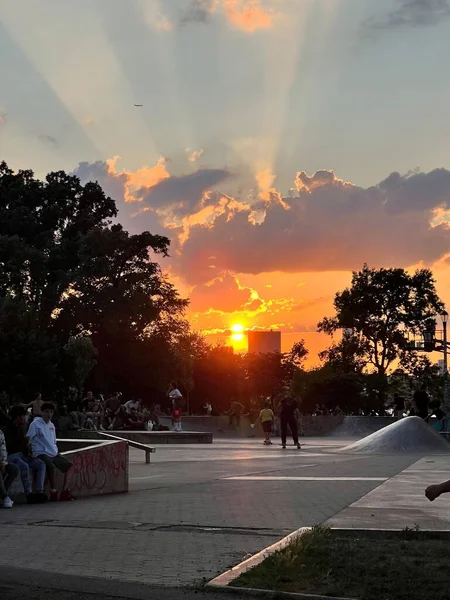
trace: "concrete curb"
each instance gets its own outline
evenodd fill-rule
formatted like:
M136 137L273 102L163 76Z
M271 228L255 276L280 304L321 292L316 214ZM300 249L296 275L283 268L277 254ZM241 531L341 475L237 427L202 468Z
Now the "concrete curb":
M252 568L258 565L271 555L283 549L296 538L300 536L307 531L311 531L311 527L304 527L297 530L270 546L262 550L248 559L244 561L213 579L206 584L207 587L222 587L227 586L238 577Z
M229 584L243 574L261 563L271 555L286 548L292 541L306 532L311 530L311 527L303 527L293 532L284 538L272 545L266 548L229 570L223 573L206 584L204 588L225 593L234 594L238 593L242 595L253 596L268 598L297 598L305 600L357 600L355 599L334 597L303 593L286 592L273 590L264 590L253 588L231 587Z

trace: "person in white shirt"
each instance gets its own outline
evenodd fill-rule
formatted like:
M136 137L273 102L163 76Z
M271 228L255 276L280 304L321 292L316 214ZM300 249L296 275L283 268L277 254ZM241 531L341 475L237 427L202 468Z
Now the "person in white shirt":
M8 454L6 446L4 433L0 430L0 500L4 508L12 508L14 503L13 502L8 495L9 490L12 484L19 474L19 468L13 464L8 464L8 459L7 461Z
M130 414L133 409L139 413L141 412L141 401L138 399L131 399L124 404L124 408L125 408L128 414Z
M183 398L182 394L181 393L174 383L171 383L168 390L167 395L170 399L171 401L172 407L178 404L180 404L180 402Z
M63 488L59 500L64 501L75 500L66 486L67 474L72 467L72 462L59 453L56 437L55 427L51 420L55 410L54 404L44 402L41 408L41 417L36 417L29 427L27 436L30 441L33 458L37 458L45 463L49 480L51 490L50 501L58 501L58 492L55 486L55 468L64 474L64 479Z

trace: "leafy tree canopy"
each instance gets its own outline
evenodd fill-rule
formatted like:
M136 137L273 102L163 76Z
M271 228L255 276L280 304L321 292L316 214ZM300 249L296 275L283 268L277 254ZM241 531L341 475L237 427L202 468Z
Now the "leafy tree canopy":
M384 376L391 365L399 356L405 345L408 332L421 330L427 320L432 319L442 310L443 305L437 294L432 273L427 269L420 269L411 275L402 268L372 269L365 265L361 271L353 273L351 287L336 294L334 304L336 312L335 317L325 319L318 324L319 331L332 334L340 329L352 331L366 351L368 363L374 366L379 375Z

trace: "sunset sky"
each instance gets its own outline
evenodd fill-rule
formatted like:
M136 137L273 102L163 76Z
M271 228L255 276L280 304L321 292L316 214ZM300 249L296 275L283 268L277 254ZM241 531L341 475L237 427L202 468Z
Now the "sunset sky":
M283 351L304 337L314 362L328 340L315 332L318 320L332 313L333 293L350 283L350 272L368 262L370 266L432 266L442 298L450 306L450 1L435 0L0 0L0 156L13 168L32 168L38 177L60 168L77 174L83 182L96 179L118 203L120 220L132 233L147 229L171 238L171 258L161 264L182 294L191 297L189 315L193 328L204 331L212 342L224 339L233 323L249 328L275 328L283 331Z

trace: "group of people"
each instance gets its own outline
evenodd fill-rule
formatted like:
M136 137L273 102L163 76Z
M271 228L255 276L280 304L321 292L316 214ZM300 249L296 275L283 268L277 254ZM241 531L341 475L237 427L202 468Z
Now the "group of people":
M292 435L294 446L298 449L302 449L299 440L299 427L300 415L298 403L292 396L286 395L280 401L277 413L277 417L279 418L281 438L282 445L282 449L286 449L288 427ZM264 407L260 412L259 419L264 432L264 445L272 445L271 436L274 430L275 418L275 413L271 406L271 402L267 400Z
M407 414L410 416L418 416L426 421L434 416L439 420L443 418L445 414L440 405L439 401L430 398L426 384L422 384L420 388L415 391L412 397L412 400L407 400L400 394L396 392L393 397L392 406L395 415L398 419L402 419Z
M58 432L62 435L71 430L96 430L100 431L117 430L146 430L151 429L158 430L160 426L157 407L153 406L149 411L138 398L132 398L125 402L120 392L113 393L105 400L104 395L95 396L90 390L83 399L79 400L77 390L71 390L68 396L57 408L54 420ZM39 394L34 402L29 405L32 415L38 415L42 401Z
M9 492L14 481L20 476L27 502L31 504L42 503L48 501L70 501L74 499L68 487L68 475L72 466L71 460L60 454L56 439L56 431L52 419L55 412L55 406L51 403L42 402L39 406L39 414L33 415L29 423L27 406L19 405L13 406L9 412L7 423L0 432L0 506L9 509L13 507L13 502L9 496ZM64 477L60 492L57 488L56 470L63 473ZM48 480L49 496L45 492L46 480Z

